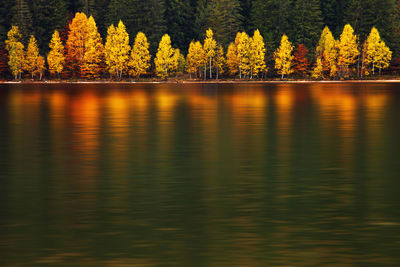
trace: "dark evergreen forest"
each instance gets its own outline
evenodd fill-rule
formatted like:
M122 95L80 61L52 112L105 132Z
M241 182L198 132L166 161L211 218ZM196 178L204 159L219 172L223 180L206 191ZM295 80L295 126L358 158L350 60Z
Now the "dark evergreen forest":
M345 24L350 23L362 42L373 26L378 28L382 36L394 53L394 57L399 57L400 51L400 30L399 1L395 0L241 0L72 0L0 0L0 42L5 41L7 32L12 24L20 27L26 42L30 34L34 34L38 41L42 53L46 53L48 49L48 44L55 29L65 29L68 22L75 12L81 11L94 16L104 40L107 27L111 24L123 20L131 37L131 42L138 31L143 31L148 37L153 54L162 35L167 32L171 37L174 46L185 52L191 40L196 39L203 40L206 28L212 28L215 34L215 38L226 47L234 38L238 31L247 31L250 35L255 29L259 29L265 40L267 52L276 48L283 33L287 34L290 40L297 44L301 43L310 49L314 49L324 26L328 25L337 39Z

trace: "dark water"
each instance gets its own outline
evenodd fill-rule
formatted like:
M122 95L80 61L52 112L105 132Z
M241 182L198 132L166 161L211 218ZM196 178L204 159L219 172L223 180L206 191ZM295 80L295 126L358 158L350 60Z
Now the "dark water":
M183 85L169 84L147 85L0 85L0 266L400 266L400 84L322 84Z

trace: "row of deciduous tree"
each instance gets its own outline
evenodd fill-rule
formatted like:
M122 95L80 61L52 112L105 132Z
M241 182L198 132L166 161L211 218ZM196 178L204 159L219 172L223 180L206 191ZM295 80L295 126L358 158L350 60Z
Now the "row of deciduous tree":
M137 78L151 70L151 56L149 50L149 43L145 34L141 32L137 34L132 48L124 23L120 21L116 27L112 25L108 28L106 41L104 45L93 16L88 17L83 13L76 13L69 26L68 36L65 45L61 40L59 32L55 31L49 45L50 51L47 56L47 62L49 73L54 76L65 74L69 77L76 77L88 79L95 79L103 76L107 73L119 79L127 75ZM378 30L374 27L363 44L360 44L358 38L350 25L346 25L339 39L336 41L328 27L324 29L314 55L315 64L311 66L306 47L300 43L294 54L294 47L286 35L283 35L279 46L273 54L275 68L282 78L295 72L297 76L310 76L315 79L366 75L375 73L375 69L380 71L390 65L392 53L380 36ZM226 55L222 45L215 40L213 31L208 29L203 43L194 40L190 43L186 59L180 50L172 47L170 36L166 33L160 41L154 62L154 71L157 76L164 79L171 75L186 72L192 77L206 79L219 78L222 74L226 76L250 79L264 77L268 70L266 66L266 52L264 39L257 29L251 38L246 32L238 32L235 39L228 47ZM45 70L45 58L39 54L38 44L33 34L26 49L21 41L21 34L17 26L12 26L7 36L6 47L9 59L8 64L11 72L16 79L21 78L22 72L28 72L34 79L37 75L41 79Z

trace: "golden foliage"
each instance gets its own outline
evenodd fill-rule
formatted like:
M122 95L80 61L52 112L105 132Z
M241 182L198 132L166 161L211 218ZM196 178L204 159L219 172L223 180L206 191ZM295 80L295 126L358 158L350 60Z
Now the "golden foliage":
M141 74L144 74L150 68L150 64L151 56L149 52L149 44L146 36L143 32L139 32L136 37L135 40L131 53L129 65L130 65L130 74L134 77L139 78Z
M50 51L47 57L47 61L49 68L50 75L51 74L58 74L58 75L63 71L65 60L64 51L64 47L61 41L59 34L60 33L56 30L53 35L51 41L49 45Z
M288 39L288 37L284 34L282 37L281 41L280 46L274 53L275 67L278 71L278 73L282 75L282 80L284 77L284 75L288 75L292 73L293 73L292 65L292 61L294 57L292 56L292 52L294 48L292 44Z

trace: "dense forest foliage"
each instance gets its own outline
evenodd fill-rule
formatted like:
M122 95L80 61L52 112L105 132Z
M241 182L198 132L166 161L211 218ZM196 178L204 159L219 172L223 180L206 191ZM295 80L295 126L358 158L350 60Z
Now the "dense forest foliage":
M192 40L205 40L207 29L213 29L213 37L223 50L229 52L229 44L235 40L238 32L252 33L258 29L266 48L265 60L267 65L273 68L276 59L274 53L281 43L284 34L297 49L296 54L304 53L303 58L318 67L318 61L314 51L318 44L323 28L328 26L334 38L339 39L346 24L351 24L359 44L363 44L374 26L379 29L380 36L393 53L392 70L396 70L400 55L400 21L399 2L395 0L333 0L329 1L315 0L146 0L30 0L0 0L0 60L5 57L4 42L12 25L18 26L21 36L21 42L27 47L32 34L41 54L46 55L50 52L49 44L56 29L65 46L68 36L69 24L77 11L93 17L97 24L98 31L105 45L108 29L111 24L117 26L122 19L127 33L131 38L130 46L138 32L143 32L148 40L150 53L154 59L163 34L168 34L173 45L186 56ZM304 54L305 50L313 53Z

